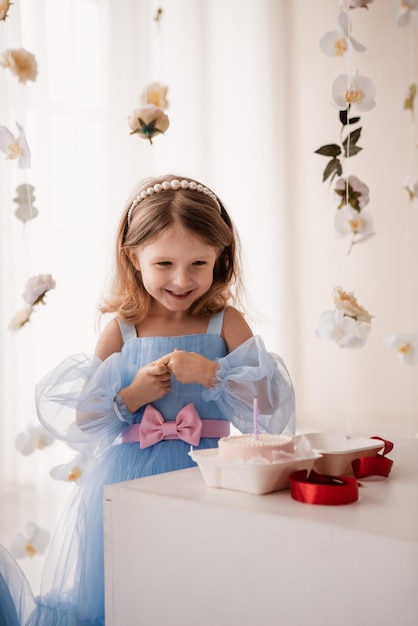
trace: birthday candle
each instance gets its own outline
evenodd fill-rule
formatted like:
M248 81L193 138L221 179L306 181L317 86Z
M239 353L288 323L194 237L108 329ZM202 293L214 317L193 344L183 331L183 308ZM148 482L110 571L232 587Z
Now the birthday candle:
M258 417L259 417L258 412L258 401L256 397L255 397L253 401L253 417L254 437L256 439L258 439L259 434Z

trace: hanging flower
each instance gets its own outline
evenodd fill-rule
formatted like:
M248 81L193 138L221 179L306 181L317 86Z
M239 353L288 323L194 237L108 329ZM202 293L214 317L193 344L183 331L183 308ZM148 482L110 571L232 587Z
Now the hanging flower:
M48 291L55 288L56 284L50 273L45 275L39 275L31 277L27 282L24 291L22 295L24 300L27 304L27 306L17 313L9 324L9 330L16 331L23 327L29 321L35 306L39 304L45 304L45 296Z
M371 324L372 320L372 317L365 308L360 305L352 292L345 292L340 286L336 286L333 291L332 294L335 306L342 311L344 315L348 316L360 322L367 324Z
M23 298L26 303L32 306L34 306L40 303L45 304L45 296L48 291L55 288L56 284L55 280L52 278L51 274L42 275L44 274L34 276L28 279L23 294Z
M31 306L27 306L22 309L16 313L9 324L8 329L14 332L20 330L25 324L29 322L33 310Z
M338 19L339 28L340 29L328 32L322 37L319 44L322 52L327 55L341 57L353 49L358 52L362 52L366 50L366 47L351 37L351 21L349 15L344 12L340 12Z
M404 182L404 187L407 192L409 201L416 207L418 208L418 177L414 177L408 176Z
M416 99L417 93L417 84L415 83L411 83L408 90L408 94L406 98L404 100L404 110L410 110L411 112L412 118L414 117L415 97Z
M153 104L150 104L133 110L128 119L128 124L132 131L130 134L138 134L141 138L149 140L152 145L152 138L157 134L164 133L167 129L169 125L169 118L161 109Z
M25 223L30 220L36 218L39 213L38 209L33 204L35 200L34 191L34 186L29 184L21 184L16 187L16 196L13 201L18 205L15 211L16 217Z
M0 21L5 20L7 16L9 8L10 8L10 0L0 0Z
M347 10L349 10L359 8L364 8L369 9L368 4L372 4L373 0L341 0L340 2L342 9Z
M34 54L22 48L20 49L9 49L5 50L0 58L0 65L6 68L9 68L12 73L18 77L19 82L26 83L28 80L35 81L38 73L37 64Z
M374 234L373 231L374 222L372 216L365 211L359 212L349 206L345 205L342 210L337 211L334 221L334 225L337 236L344 237L351 235L355 238L355 243L359 243L368 239Z
M418 333L400 333L398 334L393 334L386 337L386 345L391 349L396 350L399 357L402 362L409 365L418 364Z
M31 155L23 127L17 122L16 123L20 135L15 136L9 129L3 126L0 126L0 150L6 154L6 159L14 160L18 158L18 165L20 169L26 169L31 167Z
M32 454L36 449L41 450L51 445L55 440L53 436L43 427L41 425L37 426L28 426L26 430L17 436L15 442L16 449L24 456Z
M327 311L321 314L315 334L320 340L333 340L340 348L361 348L366 342L371 325L372 317L357 301L353 293L344 292L341 287L337 286L332 293L336 309Z
M334 187L334 194L336 199L339 200L338 210L348 205L359 212L369 203L369 189L367 185L361 181L358 177L352 175L345 178L339 178Z
M391 4L390 4L392 16L396 26L401 27L407 26L411 21L411 19L418 17L418 0L391 0Z
M339 75L334 81L332 87L332 102L339 110L345 110L349 105L354 109L361 111L368 111L375 107L375 88L372 81L367 77L360 75L357 72L351 75L345 74Z
M88 467L92 462L92 458L86 454L80 453L74 459L67 463L54 467L50 472L51 477L57 480L68 482L78 482L85 472Z
M142 94L141 99L141 103L144 105L152 104L161 109L164 110L168 108L169 104L167 100L167 95L168 87L161 84L157 82L155 82L146 87Z
M46 529L38 527L35 523L31 522L26 525L26 534L21 533L17 533L12 540L10 548L11 551L14 556L19 559L27 557L31 558L44 553L49 543L50 535Z
M316 336L321 340L327 340L334 341L341 348L347 348L354 349L362 347L366 343L368 336L369 328L358 322L352 318L347 316L341 310L335 309L323 312L319 319L317 328L315 332Z

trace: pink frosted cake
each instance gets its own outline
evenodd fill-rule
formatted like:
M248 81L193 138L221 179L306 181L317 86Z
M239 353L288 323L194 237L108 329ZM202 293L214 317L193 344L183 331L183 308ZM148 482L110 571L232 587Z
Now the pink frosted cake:
M282 453L292 454L294 451L294 446L293 439L284 435L270 434L260 434L257 438L253 435L247 434L248 435L229 436L220 438L218 444L218 455L220 459L232 461L237 460L247 461L254 458L260 457L271 462L279 459Z

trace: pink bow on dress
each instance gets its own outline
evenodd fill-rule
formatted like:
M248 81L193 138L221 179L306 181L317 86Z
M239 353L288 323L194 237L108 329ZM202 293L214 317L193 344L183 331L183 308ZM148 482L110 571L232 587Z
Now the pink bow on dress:
M151 405L146 406L139 428L140 438L140 448L146 448L155 444L165 439L180 439L194 446L199 445L202 429L202 422L198 413L193 403L189 403L179 411L175 421L164 421L163 417L160 412Z

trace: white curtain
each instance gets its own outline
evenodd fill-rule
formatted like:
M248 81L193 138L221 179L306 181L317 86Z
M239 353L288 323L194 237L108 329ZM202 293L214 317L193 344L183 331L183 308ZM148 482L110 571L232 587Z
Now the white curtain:
M281 326L275 323L279 306L278 295L286 279L280 270L284 238L277 234L283 231L285 189L282 183L285 170L283 150L275 138L274 120L283 108L277 91L284 76L271 81L278 46L271 27L276 3L241 0L230 1L178 0L174 3L145 0L127 0L122 3L109 0L24 0L11 6L6 22L0 24L0 50L23 47L36 55L39 72L36 81L21 85L8 69L0 68L1 102L0 124L15 132L15 120L25 128L32 155L32 168L20 171L15 161L0 160L1 236L0 314L2 343L1 358L0 464L2 481L43 481L50 467L72 454L58 444L24 458L15 451L15 436L37 421L33 398L35 382L68 354L93 351L99 328L96 308L112 259L114 232L124 200L140 178L169 171L195 176L214 188L226 203L241 233L248 289L253 299L253 322L266 330L277 344ZM128 134L127 116L139 103L141 91L154 80L168 85L170 129L151 144ZM13 334L8 328L11 317L23 307L22 292L29 276L52 273L57 287L46 294L46 306L38 306L29 323ZM22 183L34 184L38 216L24 225L14 216L15 187ZM274 267L274 276L266 276L266 289L259 284L266 267ZM154 19L160 6L163 10L159 22Z

